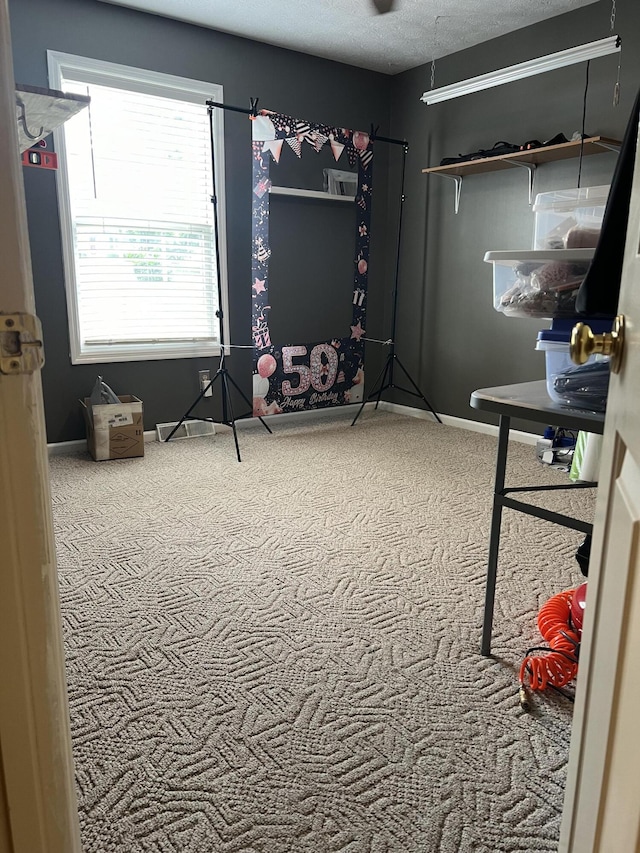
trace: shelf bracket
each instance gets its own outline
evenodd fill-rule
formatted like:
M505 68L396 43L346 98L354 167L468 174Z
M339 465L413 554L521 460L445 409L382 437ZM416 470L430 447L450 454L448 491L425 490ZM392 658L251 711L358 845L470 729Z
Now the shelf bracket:
M462 176L455 175L439 174L439 177L447 178L455 182L454 213L457 215L459 211L460 200L461 196L462 182Z
M35 131L35 135L31 133L27 126L26 107L22 98L16 95L16 103L20 110L20 112L17 118L19 123L22 125L22 129L26 137L30 140L36 141L41 138L44 130L42 125L39 130Z
M533 200L534 178L537 167L535 163L530 163L513 160L505 161L502 162L507 162L511 165L527 169L528 173L528 202L531 207Z

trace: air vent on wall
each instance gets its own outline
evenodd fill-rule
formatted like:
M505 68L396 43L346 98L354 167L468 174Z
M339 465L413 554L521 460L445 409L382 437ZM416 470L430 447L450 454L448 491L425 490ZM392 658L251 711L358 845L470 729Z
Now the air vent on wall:
M215 427L212 422L195 420L193 421L185 421L173 435L171 440L184 438L201 437L215 434ZM157 441L165 441L175 427L177 422L156 425Z

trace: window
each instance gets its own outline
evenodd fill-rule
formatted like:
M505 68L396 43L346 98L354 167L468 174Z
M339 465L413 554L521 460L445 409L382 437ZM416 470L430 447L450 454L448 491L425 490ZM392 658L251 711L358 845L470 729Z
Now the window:
M224 216L222 110L213 111L220 270L216 264L212 194L211 134L205 101L223 99L220 86L80 57L48 51L50 85L53 89L90 95L91 104L56 132L56 145L59 155L58 187L70 333L72 363L123 361L210 355L219 353L218 279L220 275L223 315L227 317Z

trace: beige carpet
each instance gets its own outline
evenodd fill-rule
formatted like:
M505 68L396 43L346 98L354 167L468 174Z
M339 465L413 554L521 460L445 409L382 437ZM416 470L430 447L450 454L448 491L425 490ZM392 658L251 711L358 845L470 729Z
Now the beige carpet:
M571 704L555 695L537 698L533 715L523 714L516 699L516 673L524 649L538 640L534 614L548 596L582 581L573 554L581 535L507 510L500 563L493 660L480 657L479 645L496 439L390 413L366 413L353 429L344 413L300 425L276 421L273 437L258 429L240 432L243 462L236 463L230 434L148 445L145 459L95 463L82 455L52 458L52 484L79 804L85 853L333 853L483 853L556 850L571 722ZM513 444L508 483L561 482L565 476L539 467L532 447ZM590 514L592 497L584 493L548 499L548 504Z

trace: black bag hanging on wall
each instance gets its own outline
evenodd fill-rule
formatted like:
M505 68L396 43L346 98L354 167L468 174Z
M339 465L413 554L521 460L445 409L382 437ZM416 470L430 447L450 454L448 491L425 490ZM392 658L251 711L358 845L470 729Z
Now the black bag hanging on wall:
M577 311L581 314L616 317L620 288L634 168L640 111L640 91L639 91L632 110L614 172L610 191L604 215L601 233L589 270L579 289L576 304Z

